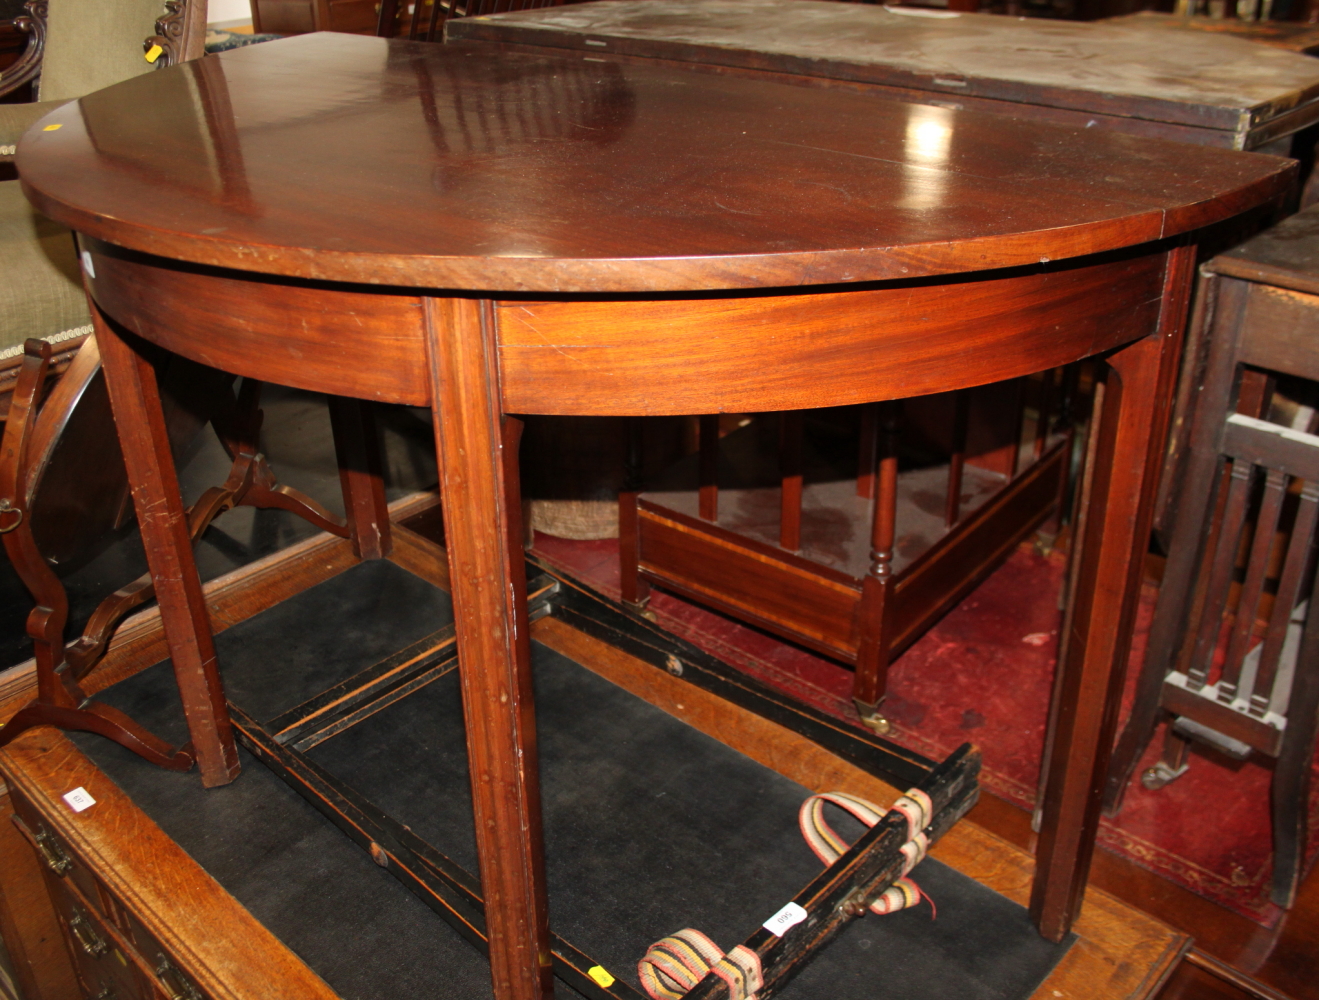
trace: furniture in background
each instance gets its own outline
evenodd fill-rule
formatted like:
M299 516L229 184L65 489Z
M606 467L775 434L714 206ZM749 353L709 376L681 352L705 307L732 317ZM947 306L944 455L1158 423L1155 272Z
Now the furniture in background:
M332 31L365 34L375 32L378 3L374 0L251 0L254 32L290 35L319 31Z
M340 395L433 407L456 622L489 953L497 997L529 998L546 992L548 953L525 595L514 476L515 413L624 415L774 411L876 402L1018 377L1100 354L1108 385L1067 660L1066 697L1038 857L1032 912L1044 936L1058 941L1077 915L1095 838L1095 809L1131 625L1170 388L1201 229L1287 195L1296 169L1289 161L1070 130L1045 143L1035 123L898 103L687 70L322 33L213 57L126 82L54 114L64 127L25 144L19 168L37 205L80 232L97 333L165 628L204 782L219 785L234 777L234 751L211 639L147 354L161 347L241 375ZM178 125L118 113L193 86L230 99L190 103L199 131L232 136L243 168L152 134ZM550 142L561 122L509 130L509 116L558 105L584 126L581 138ZM912 178L936 176L942 194L915 218L891 211ZM928 122L947 132L946 156L932 168L903 139ZM314 99L325 114L271 118ZM249 86L277 65L283 87ZM391 181L379 190L359 184L366 169Z
M43 725L96 732L167 768L186 771L194 762L189 748L170 746L122 712L91 698L80 684L103 660L115 631L127 615L157 596L150 575L132 581L101 600L75 641L67 642L69 600L51 564L70 562L113 529L124 515L124 468L118 447L106 447L104 422L92 423L88 417L107 412L108 402L96 339L89 338L47 399L41 400L52 354L49 343L29 339L0 445L0 537L11 565L35 600L25 626L34 646L36 693L0 730L0 747L27 729ZM233 464L223 485L208 488L187 511L187 542L193 545L217 516L237 506L278 508L297 514L325 532L352 539L354 552L388 553L389 536L376 428L369 408L356 400L333 399L330 411L348 518L341 519L299 490L277 484L259 445L261 383L247 378L235 398L231 377L180 358L162 365L162 430L170 455L181 453L208 422L213 425ZM56 469L77 476L51 499L47 478L58 445L75 453ZM82 498L71 512L60 493ZM174 405L175 398L187 398L187 406Z
M1179 484L1179 510L1133 709L1114 754L1105 799L1106 811L1117 812L1135 768L1160 721L1168 723L1163 759L1141 776L1146 788L1158 789L1187 770L1190 741L1196 740L1239 760L1255 753L1275 759L1271 793L1274 849L1273 902L1286 908L1295 897L1305 850L1310 769L1319 719L1319 630L1314 624L1315 523L1319 505L1319 441L1307 424L1297 429L1265 421L1276 375L1319 381L1319 209L1308 209L1205 265L1202 289L1209 355L1195 399L1186 474Z
M675 60L712 71L778 76L821 87L867 91L894 98L1198 144L1289 154L1292 136L1319 121L1319 62L1302 55L1220 35L1196 34L1171 45L1165 32L1116 25L1033 20L967 13L931 18L913 10L869 4L782 0L613 0L597 3L457 19L446 27L446 40L479 40L613 57ZM918 151L929 138L914 134L906 141Z
M1075 370L1045 371L1040 378L966 390L924 401L927 430L944 422L947 461L923 461L900 470L903 405L893 401L861 408L857 474L851 478L803 467L803 421L811 416L798 411L778 415L778 448L743 446L737 482L719 482L720 450L717 416L702 417L699 468L678 469L642 492L624 491L619 504L622 599L643 606L653 583L849 664L856 671L852 697L862 721L883 735L891 728L883 712L888 664L1000 565L1027 536L1061 509L1067 489L1073 437L1068 407ZM1000 424L999 447L988 453L967 448L974 395L980 404L977 428ZM1025 423L1025 382L1033 387L1033 420ZM777 450L777 474L756 468ZM749 428L725 440L725 448L758 429Z
M89 0L36 0L26 5L27 14L10 23L27 37L27 47L0 80L0 96L35 83L38 100L29 103L0 104L0 161L12 161L19 136L40 117L69 100L139 74L202 54L206 4L203 0L134 0L112 4ZM0 416L7 404L20 368L23 342L33 336L53 344L52 374L67 369L91 328L72 233L32 210L15 179L0 181L0 268L6 279L0 286L0 312L4 318L0 342ZM144 57L157 45L153 64Z
M445 29L447 40L483 40L513 51L592 53L623 61L673 60L712 72L769 77L817 87L847 89L934 105L902 141L909 154L933 167L949 154L939 120L957 108L984 109L1030 119L1215 146L1293 153L1308 163L1319 111L1319 62L1291 52L1267 50L1231 37L1200 35L1171 47L1162 32L1104 25L1030 21L975 14L928 17L898 8L805 0L618 0L614 2L456 20ZM794 513L771 525L773 498L746 497L747 515L725 507L717 522L669 482L631 514L639 482L623 490L620 529L625 594L644 600L635 582L646 579L859 667L854 693L861 719L882 731L889 725L881 709L885 665L989 572L1058 505L1070 457L1056 440L1038 434L1028 450L1041 460L1018 468L1019 418L1000 437L999 496L943 532L937 502L923 515L911 501L911 487L897 487L873 513L863 498L808 496L832 525L824 546L798 552ZM1271 216L1258 214L1207 238L1206 256L1267 224ZM893 520L927 523L904 552L894 550ZM1004 386L997 410L1016 414L1022 402L1017 388ZM905 203L918 210L930 196L913 180ZM1184 408L1180 401L1174 412L1174 464ZM960 426L950 408L934 424ZM716 485L709 477L701 481L710 503ZM985 430L983 416L973 412L971 430ZM1190 344L1187 356L1197 358L1200 344Z
M17 962L27 1000L74 1000L95 995L107 984L121 1000L167 996L263 1000L275 994L309 1000L388 994L409 996L478 996L489 991L484 957L443 920L447 910L412 882L434 885L439 879L424 863L405 865L418 834L433 838L437 827L414 816L434 817L438 795L413 803L413 830L387 839L371 806L325 816L286 791L279 771L256 765L224 796L213 796L187 777L154 770L102 740L33 730L0 752L0 927L14 953L42 963ZM1017 967L1063 953L1039 987L1014 988L996 978L994 997L1150 1000L1189 942L1186 936L1095 889L1076 930L1079 940L1052 948L1034 935L1021 910L1029 895L1030 855L970 824L957 824L940 841L939 860L954 870L924 883L952 912L914 943L901 936L909 967L941 962L941 976L922 976L907 996L937 996L941 985L967 969ZM873 772L875 740L854 729L829 748L744 705L732 705L701 685L707 663L690 661L684 678L599 641L557 613L532 624L533 638L555 651L559 669L587 675L576 659L598 675L589 693L609 692L568 716L589 716L606 744L626 721L640 719L655 728L672 756L696 748L700 763L685 761L668 782L681 782L690 764L718 771L741 754L727 782L749 774L756 781L753 809L763 824L767 801L777 806L785 777L810 791L845 791L886 806L898 794ZM824 956L843 970L843 995L859 970L883 970L887 927L881 917L857 929L869 950L859 954L851 939ZM425 547L432 544L400 531L392 565L342 564L326 586L343 589L357 574L416 567ZM772 828L783 836L763 846L746 838L747 823L725 823L723 834L739 838L739 851L796 848L795 799ZM438 738L447 749L460 743L450 670L426 691L447 687ZM637 823L668 831L681 813L638 816L603 835L616 843L634 835ZM622 799L621 788L654 779L644 767L620 768L597 792ZM160 691L162 669L131 675L115 693ZM572 906L575 927L597 927L611 914L606 904ZM755 890L741 883L726 908L764 918ZM583 995L597 999L641 996L619 984L584 983ZM653 852L635 853L625 875L654 884ZM950 960L946 945L970 925L980 946ZM630 911L667 906L680 922L689 919L689 892ZM81 787L96 804L75 813L62 796ZM949 878L978 880L976 891L949 898ZM375 835L373 858L388 864L384 874L357 845ZM628 980L628 952L604 964ZM598 747L592 766L607 766L612 746ZM722 854L682 866L690 876L694 864L717 868ZM581 773L574 762L557 779L571 784ZM587 879L619 879L617 870L588 872ZM302 778L328 777L326 768L304 768ZM712 892L724 891L722 874L707 879ZM1016 945L985 956L986 942ZM550 724L563 727L562 699ZM439 770L432 781L462 780Z

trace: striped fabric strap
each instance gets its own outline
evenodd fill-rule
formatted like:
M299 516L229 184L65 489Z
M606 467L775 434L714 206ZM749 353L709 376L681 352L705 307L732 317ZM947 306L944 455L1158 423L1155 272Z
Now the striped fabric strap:
M915 882L905 876L927 855L928 839L924 831L931 821L933 813L932 803L928 795L919 789L911 789L890 807L906 818L908 839L900 849L904 859L901 876L869 907L876 914L887 914L916 905L924 895ZM868 827L873 827L886 814L872 803L847 793L836 792L813 795L804 801L799 812L799 824L807 844L826 866L836 861L849 847L828 824L824 817L824 806L827 801L841 808Z
M653 1000L679 1000L711 972L723 979L728 985L730 1000L756 1000L756 993L763 984L761 962L757 953L739 944L726 954L705 935L694 929L688 928L655 942L638 964L638 975L642 987Z

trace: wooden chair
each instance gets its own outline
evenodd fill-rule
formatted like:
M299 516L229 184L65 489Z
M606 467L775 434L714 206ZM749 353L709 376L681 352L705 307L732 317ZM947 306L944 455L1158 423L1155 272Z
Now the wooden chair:
M94 732L110 738L152 762L168 768L186 770L194 763L190 747L170 747L117 710L90 699L79 683L103 660L116 627L131 611L156 597L150 575L143 575L105 598L91 615L82 635L65 645L69 604L62 584L51 567L40 523L40 495L56 449L80 400L104 392L96 340L89 339L42 406L38 406L53 352L50 344L32 338L25 346L22 366L0 446L0 538L11 563L36 601L26 623L36 660L37 696L0 729L0 747L27 729L41 724ZM239 505L288 510L331 534L352 539L355 554L362 559L381 558L391 550L377 435L370 407L359 400L332 398L330 411L348 517L340 518L298 490L277 484L257 442L261 423L260 382L244 380L236 398L232 391L233 377L184 361L174 361L164 375L162 393L167 395L171 384L185 386L193 419L171 420L169 405L165 415L174 451L180 451L209 420L234 463L224 484L207 489L187 512L188 537L194 544L217 516Z
M956 393L941 401L952 432L943 434L947 462L899 473L902 401L865 406L860 414L860 452L854 489L847 481L803 487L802 412L779 415L778 487L728 490L721 515L718 416L701 418L698 488L641 494L634 475L619 502L623 600L643 606L653 583L856 667L853 698L863 721L881 735L891 728L882 711L889 663L1008 557L1014 547L1061 507L1071 449L1071 419L1062 403L1071 399L1072 375L1058 369L1033 382L1036 415L1031 440L1023 442L1026 387L1020 381ZM992 422L994 412L1011 415L992 449L968 450L968 432ZM942 501L930 499L942 478ZM1023 451L1030 461L1019 469Z
M1319 628L1307 613L1314 599L1316 517L1319 513L1319 436L1259 419L1268 412L1273 372L1319 380L1319 353L1313 348L1319 329L1319 210L1305 211L1206 265L1202 286L1210 347L1193 419L1188 469L1179 486L1178 513L1132 714L1116 746L1106 790L1105 811L1117 813L1134 770L1160 720L1169 722L1162 759L1141 776L1146 788L1158 789L1187 771L1192 739L1239 760L1256 753L1275 759L1271 793L1274 851L1273 902L1286 908L1294 900L1305 847L1309 775L1319 714Z
M206 14L206 0L117 0L112 4L94 0L34 0L26 4L27 15L9 22L30 39L21 57L0 77L0 97L35 82L38 100L29 103L0 104L0 162L13 160L18 139L31 124L62 103L158 67L202 55ZM24 342L33 336L56 345L50 368L53 374L66 369L91 329L72 233L31 209L16 180L0 181L0 272L0 295L0 416L21 369Z

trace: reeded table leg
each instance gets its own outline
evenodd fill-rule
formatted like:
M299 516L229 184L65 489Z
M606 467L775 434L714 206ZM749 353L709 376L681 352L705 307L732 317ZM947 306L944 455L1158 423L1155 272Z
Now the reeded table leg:
M120 337L93 304L92 317L139 525L197 761L204 785L211 787L226 784L238 776L239 764L218 670L205 601L195 563L153 367L130 342Z
M1172 250L1165 275L1161 319L1157 332L1118 351L1108 359L1110 370L1098 434L1094 480L1068 634L1064 636L1064 674L1059 680L1059 713L1049 762L1031 910L1042 935L1054 941L1063 938L1078 914L1092 856L1138 598L1142 564L1152 522L1154 496L1168 419L1166 400L1171 396L1194 262L1194 247Z
M497 1000L540 1000L553 994L545 884L538 767L519 507L512 499L516 464L506 459L492 305L473 299L431 299L426 302L426 335L449 567L455 613L474 812L494 992Z

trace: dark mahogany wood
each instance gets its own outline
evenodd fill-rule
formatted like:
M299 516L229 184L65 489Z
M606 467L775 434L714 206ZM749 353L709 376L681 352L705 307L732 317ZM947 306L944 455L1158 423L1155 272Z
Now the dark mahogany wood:
M355 554L364 559L379 559L388 555L391 548L389 517L385 498L378 430L369 404L342 396L331 396L330 413L348 524Z
M41 209L86 237L90 295L117 325L111 384L142 511L159 519L150 535L165 613L193 624L170 635L176 663L206 665L207 620L199 600L168 607L165 592L196 585L177 495L171 503L143 351L150 342L239 374L350 396L434 406L495 990L499 1000L534 1000L550 989L525 604L505 413L705 414L867 403L981 385L1111 350L1123 386L1110 414L1078 590L1084 594L1067 661L1076 680L1062 704L1037 892L1042 931L1059 938L1076 914L1094 832L1097 768L1110 729L1139 578L1134 539L1148 519L1155 437L1166 413L1168 357L1180 337L1194 240L1170 240L1285 195L1295 167L1283 160L987 116L664 68L321 33L238 50L135 79L55 112L58 131L34 133L18 151L24 187ZM938 156L907 141L909 129L940 136ZM145 106L173 109L149 117L127 111Z
M183 507L154 373L151 363L105 317L93 303L92 315L139 525L170 647L173 669L185 710L194 753L204 783L209 787L231 782L239 770L237 751L226 712L209 621L192 550L188 522Z
M35 602L26 620L26 632L33 642L37 685L36 696L0 728L0 747L30 728L43 725L94 732L113 740L158 765L177 770L188 770L195 760L190 747L173 748L118 710L90 699L77 682L81 677L65 648L65 630L69 607L64 587L39 550L32 524L32 496L53 442L52 425L67 413L67 396L76 395L95 370L95 346L84 363L75 365L39 415L39 396L47 378L52 351L48 343L31 338L25 346L24 359L0 447L0 538L9 561Z
M1047 773L1037 860L1038 870L1030 907L1043 935L1055 938L1063 932L1083 893L1091 859L1136 608L1135 602L1152 519L1152 505L1169 413L1166 403L1173 388L1195 264L1195 248L1185 245L1168 253L1158 327L1154 332L1110 356L1103 410L1096 433L1096 458L1085 534L1079 553L1080 564L1067 633L1061 639L1058 711Z
M538 767L520 520L515 462L508 462L499 394L495 316L492 303L473 299L427 300L427 362L435 396L433 408L442 495L452 499L444 505L445 535L462 663L462 683L474 817L486 911L489 956L496 997L553 997L553 984L545 885Z

